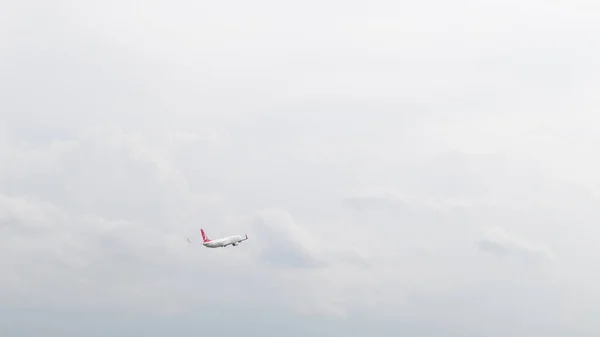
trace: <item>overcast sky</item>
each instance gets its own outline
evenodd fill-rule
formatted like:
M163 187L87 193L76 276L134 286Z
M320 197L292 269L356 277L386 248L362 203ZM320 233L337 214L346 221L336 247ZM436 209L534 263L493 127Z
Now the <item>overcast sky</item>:
M600 4L596 1L487 0L427 1L177 1L24 1L4 1L0 6L0 333L3 337L156 336L202 334L229 336L413 336L417 337L600 336L600 179L599 134L600 110ZM200 227L212 238L247 233L250 239L236 248L208 249L201 246Z

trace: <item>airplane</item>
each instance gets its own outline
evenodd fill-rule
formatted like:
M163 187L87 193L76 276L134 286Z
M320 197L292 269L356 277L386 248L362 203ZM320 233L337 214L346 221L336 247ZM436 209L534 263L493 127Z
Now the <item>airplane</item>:
M208 248L216 248L225 247L229 245L235 246L239 245L239 243L248 239L247 233L244 238L240 235L237 235L218 239L214 240L210 240L202 228L201 232L203 240L203 245Z

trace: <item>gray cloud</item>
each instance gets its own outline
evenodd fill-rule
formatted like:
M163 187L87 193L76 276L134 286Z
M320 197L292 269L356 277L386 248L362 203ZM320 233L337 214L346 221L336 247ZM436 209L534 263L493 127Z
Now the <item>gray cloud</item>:
M4 336L55 336L153 334L202 332L223 334L344 335L553 336L589 336L599 334L597 296L600 275L594 270L598 257L597 157L597 59L598 5L590 2L480 1L407 3L376 1L368 4L307 1L293 5L271 1L202 3L190 1L133 3L113 0L99 3L29 1L0 4L0 244L4 249L0 257L0 333ZM251 239L232 249L208 250L199 245L199 227L214 237L246 232ZM99 328L94 317L106 317ZM218 330L227 323L231 331Z
M265 242L263 257L266 261L275 265L284 267L288 266L300 268L308 268L327 267L326 262L321 260L312 253L307 247L303 246L302 236L299 236L299 228L296 227L290 215L284 212L276 210L267 210L258 213L255 222L255 226L258 227L257 234L261 242Z
M538 247L528 242L507 235L504 231L496 229L492 231L492 237L480 240L478 243L479 248L484 251L490 252L496 254L505 254L516 253L527 259L533 258L537 260L541 259L543 260L550 261L554 260L554 256L549 250L542 247Z
M488 252L495 254L504 255L509 253L508 249L502 245L496 242L489 240L485 239L483 240L482 240L477 243L479 248L483 251Z

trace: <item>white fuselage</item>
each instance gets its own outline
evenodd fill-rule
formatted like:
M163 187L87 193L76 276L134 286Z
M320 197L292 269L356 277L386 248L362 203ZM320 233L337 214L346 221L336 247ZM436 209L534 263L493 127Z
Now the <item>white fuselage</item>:
M234 246L238 245L241 241L247 240L247 237L246 237L239 235L234 235L236 236L231 236L229 237L212 240L203 243L204 246L210 248L214 248L225 247L229 245L233 245Z

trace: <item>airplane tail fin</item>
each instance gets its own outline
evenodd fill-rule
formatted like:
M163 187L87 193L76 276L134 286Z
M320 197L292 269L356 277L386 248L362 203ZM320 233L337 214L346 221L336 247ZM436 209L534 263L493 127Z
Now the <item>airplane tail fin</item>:
M201 232L203 240L204 243L209 242L210 242L210 240L202 228L201 231Z

